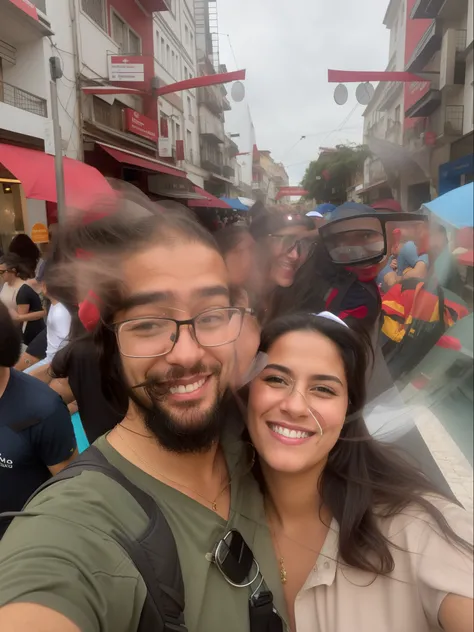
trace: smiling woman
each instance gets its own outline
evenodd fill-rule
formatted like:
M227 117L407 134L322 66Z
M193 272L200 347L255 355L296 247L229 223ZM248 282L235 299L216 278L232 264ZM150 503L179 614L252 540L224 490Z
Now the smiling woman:
M293 632L308 632L319 629L329 632L359 632L362 628L384 632L427 632L438 628L438 620L448 632L463 632L472 629L472 527L468 514L443 496L420 472L407 465L405 460L370 437L361 414L365 401L364 379L368 348L345 324L310 314L297 314L275 320L263 331L261 350L269 355L266 369L251 384L248 403L248 430L258 455L255 472L266 498L267 519L271 528Z

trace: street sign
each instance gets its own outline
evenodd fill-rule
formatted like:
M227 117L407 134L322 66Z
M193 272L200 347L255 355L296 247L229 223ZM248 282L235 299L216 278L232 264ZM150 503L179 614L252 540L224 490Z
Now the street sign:
M339 84L335 89L334 94L334 99L337 105L343 105L347 102L348 98L348 91L347 87L343 84Z
M127 131L147 139L154 142L158 142L158 122L130 108L125 109L125 126Z
M140 83L145 83L145 61L143 57L112 55L109 58L109 80L113 82Z
M359 104L364 105L368 105L373 97L375 92L374 88L371 83L365 82L367 83L362 83L357 87L356 92L356 98Z
M243 83L239 81L238 81L234 83L233 84L231 90L231 95L234 102L241 102L244 100L245 96L245 87Z

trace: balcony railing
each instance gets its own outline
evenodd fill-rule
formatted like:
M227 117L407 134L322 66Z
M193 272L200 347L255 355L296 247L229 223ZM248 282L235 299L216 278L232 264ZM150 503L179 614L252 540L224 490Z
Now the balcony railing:
M222 174L222 166L216 164L215 160L206 158L202 158L201 161L201 167L206 170L211 172L212 173L220 175Z
M44 99L8 83L0 81L0 101L6 104L43 117L47 118L47 101Z
M211 88L207 87L198 88L198 101L206 106L212 112L217 115L221 115L223 111L223 105L222 100L218 98L216 94Z
M446 107L444 129L444 133L447 135L453 135L457 136L463 134L464 120L464 105L448 105Z

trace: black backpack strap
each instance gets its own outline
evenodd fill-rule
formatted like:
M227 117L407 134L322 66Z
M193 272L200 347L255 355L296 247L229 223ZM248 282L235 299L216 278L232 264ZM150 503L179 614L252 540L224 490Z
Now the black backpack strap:
M184 586L178 554L174 537L165 517L153 498L132 483L116 468L110 463L98 448L91 446L60 473L42 485L30 498L27 504L40 492L60 481L71 479L85 471L92 471L104 474L125 489L136 501L149 518L148 526L144 533L136 540L132 540L114 532L114 537L127 553L143 579L147 588L147 595L142 611L138 632L187 632L184 621ZM22 516L21 512L9 512L5 517Z

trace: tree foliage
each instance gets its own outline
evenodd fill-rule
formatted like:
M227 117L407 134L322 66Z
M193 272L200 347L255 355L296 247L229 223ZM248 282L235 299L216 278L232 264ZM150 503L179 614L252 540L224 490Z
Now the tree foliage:
M364 162L371 155L366 145L341 145L336 146L332 152L322 152L318 159L309 164L301 184L310 194L306 197L322 202L331 202L337 204L343 203L347 198L347 190L351 185L357 173L363 172Z

